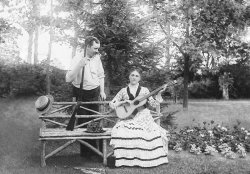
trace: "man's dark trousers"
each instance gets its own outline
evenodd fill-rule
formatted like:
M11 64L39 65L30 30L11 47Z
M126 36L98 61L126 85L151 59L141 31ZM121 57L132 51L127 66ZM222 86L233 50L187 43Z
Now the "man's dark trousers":
M82 98L81 101L86 102L95 101L99 101L100 89L98 86L97 88L90 90L81 90L82 94ZM84 157L85 156L91 156L97 154L87 147L81 144L80 145L80 155ZM84 104L80 106L96 111L99 111L99 105L97 104ZM96 113L80 108L79 109L77 112L77 115L92 115ZM93 119L94 118L78 118L77 125L87 122ZM73 97L76 97L76 100L78 100L79 92L80 89L73 86ZM85 141L92 145L92 146L97 147L97 145L96 140L83 140ZM99 140L99 145L101 152L102 150L102 140ZM82 127L87 127L86 125Z

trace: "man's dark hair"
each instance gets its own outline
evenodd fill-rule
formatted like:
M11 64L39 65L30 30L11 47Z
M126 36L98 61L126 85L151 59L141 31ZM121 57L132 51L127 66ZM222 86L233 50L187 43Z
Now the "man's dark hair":
M84 42L85 46L92 46L93 44L93 42L95 42L99 44L100 42L96 37L92 36L87 36L85 40L85 44Z

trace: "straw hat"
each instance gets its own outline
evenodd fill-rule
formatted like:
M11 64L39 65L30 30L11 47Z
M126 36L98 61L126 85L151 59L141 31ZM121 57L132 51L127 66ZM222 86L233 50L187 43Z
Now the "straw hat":
M53 105L54 100L53 96L49 95L44 95L46 96L41 96L36 100L35 105L36 111L41 114L42 114L42 115L47 113L52 107L52 103Z

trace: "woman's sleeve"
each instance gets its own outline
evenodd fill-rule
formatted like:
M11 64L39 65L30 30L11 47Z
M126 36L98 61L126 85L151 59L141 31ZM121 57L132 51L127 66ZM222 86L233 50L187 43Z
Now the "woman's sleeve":
M123 91L125 90L121 89L116 95L113 99L109 104L109 106L113 109L116 107L123 98L124 93L123 95L124 92Z

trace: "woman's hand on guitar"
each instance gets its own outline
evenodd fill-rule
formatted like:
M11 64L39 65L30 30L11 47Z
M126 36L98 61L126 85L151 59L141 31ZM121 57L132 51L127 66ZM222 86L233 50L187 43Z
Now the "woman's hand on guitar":
M157 93L160 94L166 90L167 86L167 85L168 84L164 85L160 91Z
M163 99L160 92L155 96L155 98L158 102L162 102L163 100Z
M126 104L130 105L132 101L128 100L124 100L126 101L114 101L111 103L109 103L109 106L113 109L115 109L120 106L124 104Z
M162 88L157 94L155 97L155 98L158 102L162 102L163 100L161 95L163 91L164 92L168 86L172 84L173 85L177 83L177 81L175 80L172 82L170 82L162 86Z
M163 100L162 95L161 97L162 91L163 93L166 89L167 85L164 85L162 89L159 91L155 97L155 98L158 102L162 102Z
M129 104L129 105L133 102L129 100L124 100L126 101L120 101L118 105L119 106L125 104Z

